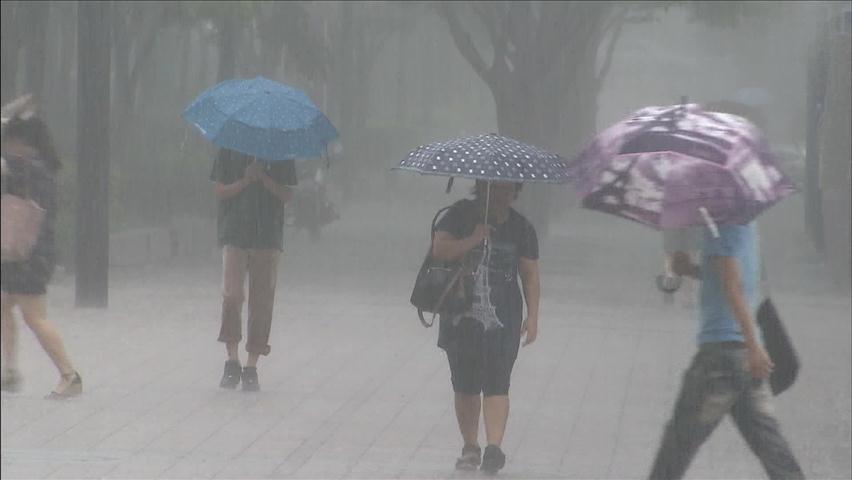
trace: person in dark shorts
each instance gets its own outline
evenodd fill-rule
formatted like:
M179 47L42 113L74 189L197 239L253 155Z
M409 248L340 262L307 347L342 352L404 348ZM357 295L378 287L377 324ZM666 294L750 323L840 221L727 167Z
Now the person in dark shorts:
M297 184L294 161L265 162L232 150L221 149L215 160L211 175L218 201L218 241L223 253L222 313L218 341L225 343L227 356L220 387L234 390L242 381L242 390L259 391L259 382L256 368L259 356L269 354L271 348L268 342L270 334L276 284L278 258L283 246L284 205L292 199L292 191L289 186ZM239 359L238 344L243 339L241 313L245 297L245 280L249 277L247 335L245 348L248 353L247 365L243 367Z
M455 467L464 470L480 469L494 474L505 465L505 456L500 448L504 435L509 409L509 392L511 373L523 335L526 346L537 338L540 283L538 264L539 253L537 235L531 223L510 206L521 189L521 183L493 182L488 195L486 181L477 181L474 188L474 199L462 201L453 206L437 224L432 253L435 258L449 261L462 260L475 267L483 256L483 241L487 236L491 250L489 269L490 298L502 327L486 331L480 321L466 314L452 316L442 315L440 319L438 346L445 350L450 366L452 386L455 393L455 410L464 445ZM478 443L480 411L484 418L487 444L483 453ZM487 196L489 197L487 224L483 222ZM517 280L520 275L523 288L523 297ZM528 316L523 320L525 299Z
M60 378L58 384L47 397L56 399L79 395L82 391L82 379L70 361L59 333L54 324L46 318L46 291L56 263L56 251L54 229L58 204L56 174L61 166L46 124L35 115L25 118L13 117L3 130L2 153L4 162L3 183L3 193L31 199L46 211L44 221L32 252L26 260L3 262L0 268L0 291L2 307L1 324L4 369L0 383L3 391L17 391L20 387L21 377L17 368L17 330L14 308L18 307L26 324L33 332L59 372Z

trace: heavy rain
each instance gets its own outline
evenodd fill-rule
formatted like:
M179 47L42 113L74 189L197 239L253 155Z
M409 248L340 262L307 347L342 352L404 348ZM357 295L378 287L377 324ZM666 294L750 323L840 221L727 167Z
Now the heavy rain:
M658 1L475 2L255 1L2 1L2 372L0 478L377 478L635 479L852 478L852 306L850 253L852 2Z

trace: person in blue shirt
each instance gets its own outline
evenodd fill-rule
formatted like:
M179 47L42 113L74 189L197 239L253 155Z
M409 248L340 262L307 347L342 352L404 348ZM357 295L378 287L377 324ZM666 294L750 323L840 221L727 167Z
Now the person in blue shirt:
M650 475L651 479L681 479L699 448L725 416L729 413L746 442L759 459L771 479L802 479L804 475L780 429L771 407L771 394L767 380L773 369L773 363L760 341L755 326L754 315L760 299L759 284L759 250L756 228L753 224L719 226L717 230L705 229L700 266L691 263L685 252L677 252L673 258L672 267L676 274L692 276L701 280L698 344L699 349L684 375L680 393L671 419L667 425Z

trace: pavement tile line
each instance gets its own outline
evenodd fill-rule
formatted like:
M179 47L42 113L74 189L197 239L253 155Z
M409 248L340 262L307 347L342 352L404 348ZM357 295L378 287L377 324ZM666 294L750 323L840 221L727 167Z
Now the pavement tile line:
M586 401L592 380L596 375L598 367L600 364L599 357L596 357L592 369L590 369L589 374L583 385L583 392L579 403L578 404L580 409L582 406ZM565 460L568 454L568 448L560 452L559 455L560 460L557 471L562 472L564 468ZM571 426L567 434L568 438L572 438L578 422L579 420L579 414L574 416ZM605 334L601 340L601 344L604 344L608 338L610 333L609 331L605 331ZM600 352L602 349L596 349Z
M543 382L545 386L535 398L534 403L534 410L538 410L548 392L556 386L556 382L553 381L569 350L574 344L570 341L566 341L561 349L559 354L550 371L546 381ZM517 446L509 452L511 457L515 457L523 442L526 440L530 430L532 421L525 424L520 434L516 436L517 440ZM535 344L531 344L528 348L535 348Z
M343 417L359 408L367 402L387 379L385 375L376 375L356 392L328 417L324 421L317 431L322 433L314 438L307 438L299 448L290 453L275 470L276 473L295 456L297 459L294 465L286 475L292 475L308 462L311 458L328 440L332 435L334 431L331 427ZM410 353L402 364L406 365L417 358L418 353L430 344L430 340L424 340L418 349L410 349L405 345L400 345L398 351L410 350ZM311 453L302 454L302 460L298 459L299 453L303 448ZM403 372L405 368L400 368L396 374Z
M633 374L636 366L635 360L641 344L643 336L637 336L633 351L629 357L629 370L627 374L628 382L626 382L620 408L617 415L617 428L615 437L609 457L609 460L606 471L606 477L611 478L615 455L618 450L619 443L621 439L621 432L628 400L631 390L631 386L635 378Z
M74 310L71 279L57 286L50 297L50 313L77 327L65 336L70 346L95 344L96 348L71 348L90 364L104 363L97 373L105 379L129 375L112 388L98 378L83 398L52 404L33 394L2 395L2 478L265 478L482 478L452 472L458 438L445 363L434 343L434 328L425 338L406 301L417 262L405 257L410 250L422 259L422 231L410 235L399 225L373 246L354 209L324 235L321 247L293 242L294 251L278 278L288 327L279 331L263 394L257 397L217 390L221 347L213 342L220 266L160 265L111 277L112 308L106 312ZM651 281L660 264L659 235L577 212L566 215L566 225L554 229L544 251L543 271L542 324L548 335L540 337L530 364L520 361L515 368L537 376L513 381L528 390L513 390L513 410L505 444L512 458L499 478L533 480L537 478L639 478L653 460L647 451L655 446L676 396L682 370L694 352L695 311L663 307ZM767 253L775 258L775 295L801 350L804 365L799 382L776 402L781 423L810 478L852 478L849 295L830 290L817 267L801 266L801 247L784 235L792 230L782 203L775 230L764 235L765 243L787 242ZM762 468L727 421L700 451L686 478L762 478ZM29 368L47 379L47 361L32 338L20 343L24 359L36 361ZM146 344L165 349L194 337L187 352L147 353ZM395 338L393 342L359 332L353 322ZM610 370L615 364L626 370L615 373L629 381L618 388ZM364 269L364 259L387 258L390 263ZM108 323L117 310L135 321ZM605 359L607 346L620 348L617 359ZM423 359L423 366L403 362L409 353ZM360 368L348 379L337 371L354 366ZM595 426L610 405L614 417ZM415 388L408 372L429 384ZM301 369L310 361L336 363ZM149 394L135 399L143 383ZM307 349L326 349L325 357ZM267 434L283 427L285 435ZM355 437L363 425L365 439Z
M7 464L20 462L25 463L91 463L116 462L127 457L119 455L81 450L80 451L33 449L7 449L5 448L0 451L0 457L2 457L2 463Z
M342 369L337 369L324 376L322 381L318 382L316 387L309 392L305 392L300 395L299 399L286 413L291 413L307 402L311 396L328 384L332 380L343 373ZM241 456L250 451L253 446L268 433L280 427L282 422L286 421L287 415L284 414L278 422L272 424L266 429L258 434L254 440L248 444L238 453L230 457L233 459ZM326 354L318 349L315 359L321 357ZM224 466L213 475L216 477L228 466ZM354 353L356 349L354 347L351 351L347 351L346 355ZM224 429L224 424L221 429Z
M226 423L221 425L202 440L196 443L196 445L183 455L177 458L169 465L162 470L162 473L168 472L172 468L181 460L192 455L198 447L222 429L242 412L238 411L232 415L230 419ZM176 428L180 427L181 421L164 430L147 444L140 448L139 451L143 451ZM323 355L323 351L317 351L313 357L301 364L306 365L317 358ZM286 379L281 379L275 383L273 388L282 388L286 382ZM243 395L245 393L238 390L235 392L221 391L221 393L226 395L231 394ZM259 395L255 395L253 399L252 405L257 403L261 400ZM210 382L211 388L216 388L215 383L215 377L210 377ZM205 405L204 398L195 405L200 406ZM193 410L196 414L200 410L193 408ZM298 372L298 368L295 368L294 374Z
M363 449L362 454L372 449L378 439L384 435L396 421L404 410L411 405L402 404L374 437L370 443ZM446 369L440 362L436 362L430 373L424 377L428 379L427 384L437 383L439 375L443 377ZM352 471L358 466L358 460L350 465L343 478L351 478ZM430 347L436 348L430 338L426 343Z

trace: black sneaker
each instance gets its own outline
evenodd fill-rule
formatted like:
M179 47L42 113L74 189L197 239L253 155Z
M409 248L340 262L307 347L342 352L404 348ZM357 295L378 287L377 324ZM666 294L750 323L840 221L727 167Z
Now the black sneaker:
M259 385L257 371L256 367L249 367L247 366L242 369L242 387L243 391L259 391Z
M225 362L223 375L220 384L220 388L235 389L240 381L242 368L239 362L235 360L229 360Z
M480 468L483 471L489 474L495 474L505 466L505 455L499 447L495 445L487 445L484 452Z
M455 468L459 470L474 470L480 466L482 452L481 449L478 445L465 445L462 450L461 456L456 460Z

